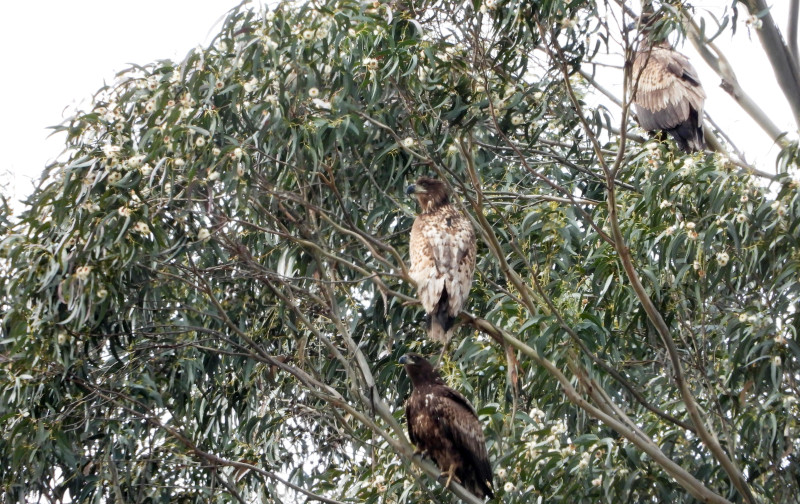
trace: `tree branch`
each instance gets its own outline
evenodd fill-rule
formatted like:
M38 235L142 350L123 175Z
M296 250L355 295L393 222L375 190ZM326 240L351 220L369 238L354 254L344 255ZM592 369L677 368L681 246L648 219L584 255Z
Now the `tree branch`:
M800 55L798 52L798 19L800 15L800 0L790 0L788 19L788 25L787 30L789 42L789 49L796 65L800 66Z
M392 430L397 438L391 436L377 425L374 421L352 406L334 389L326 384L318 382L304 372L266 354L230 320L223 308L215 298L204 278L198 280L205 285L204 291L218 310L229 328L246 341L269 363L278 367L300 379L310 393L346 411L384 439L399 453L419 467L427 474L437 480L441 472L430 462L413 457L414 450L406 438L402 428L386 404L378 394L371 371L364 355L352 339L344 326L341 326L341 317L333 317L340 334L348 344L348 349L355 355L358 366L367 383L370 392L368 396L361 391L357 392L362 402L372 409ZM271 285L271 289L283 299L284 304L295 312L306 327L322 339L320 333L305 316L300 308L278 292L280 291ZM482 504L484 503L455 481L447 489L469 504ZM317 247L312 247L311 254L322 250ZM333 307L334 300L329 293L329 304ZM331 283L322 282L323 288ZM355 384L355 380L351 378L351 382ZM251 257L248 253L246 257Z
M167 433L200 458L210 463L214 466L226 466L253 471L283 484L290 488L303 494L313 500L329 504L345 504L344 502L324 497L293 484L269 471L249 463L224 459L203 450L177 429L162 422L157 415L151 413L147 405L129 396L113 390L103 389L76 376L69 374L69 379L84 389L93 393L113 403L133 416L142 419L154 427ZM140 409L135 409L128 406L124 402L129 402L137 405Z
M791 108L796 123L800 128L800 66L792 55L790 48L785 43L778 27L771 14L770 9L765 0L740 0L746 3L751 15L760 15L761 27L756 30L765 52L770 62L778 82Z
M693 496L702 502L720 504L732 504L728 500L709 489L701 482L664 454L654 442L647 436L642 437L639 430L635 430L618 419L586 401L572 385L570 380L549 360L539 355L537 351L507 332L493 325L489 321L471 316L471 325L494 338L503 340L546 369L547 372L557 379L567 397L571 402L585 411L590 415L616 431L647 454Z
M697 24L689 16L684 16L684 25L687 31L687 36L706 63L719 75L722 80L721 86L762 129L775 142L784 147L789 144L783 136L785 132L780 129L744 90L739 83L731 65L720 49L712 42L707 40L703 37Z

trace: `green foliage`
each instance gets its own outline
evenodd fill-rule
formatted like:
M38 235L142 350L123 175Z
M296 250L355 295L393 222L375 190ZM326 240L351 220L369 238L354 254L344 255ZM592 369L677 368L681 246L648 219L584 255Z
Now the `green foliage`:
M282 4L270 11L235 8L208 49L191 51L182 62L163 61L131 68L60 128L67 133L65 161L50 166L17 223L2 217L3 324L0 342L0 495L7 503L31 499L138 502L299 502L304 491L345 502L456 502L456 497L424 473L402 434L402 407L410 386L396 359L410 350L436 357L441 349L426 339L406 268L408 233L416 210L402 189L419 175L436 174L449 182L478 230L478 269L466 313L441 367L447 380L475 403L485 429L499 502L693 502L695 497L667 466L669 459L712 492L734 501L746 500L692 420L675 375L679 364L693 399L758 500L787 503L798 495L798 315L800 216L797 180L784 174L770 185L743 173L723 155L685 157L667 143L628 144L618 171L608 175L621 144L608 109L586 105L591 88L575 71L613 38L592 2L372 4L332 0L328 3ZM625 268L626 253L678 351L670 351ZM626 418L641 432L638 442L587 407L589 403L624 423ZM644 450L645 438L664 458ZM547 42L550 57L533 50Z

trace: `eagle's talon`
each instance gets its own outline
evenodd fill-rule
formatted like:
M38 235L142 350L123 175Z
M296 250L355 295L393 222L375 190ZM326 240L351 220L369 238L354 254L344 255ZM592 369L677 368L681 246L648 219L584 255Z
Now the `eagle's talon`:
M445 488L449 488L452 481L455 480L458 484L462 484L460 480L455 474L455 466L451 465L448 471L444 471L440 474L439 479L444 478L442 477L448 476L444 485Z
M412 459L414 457L419 457L421 461L422 460L423 460L430 457L430 456L427 450L416 449L412 455Z

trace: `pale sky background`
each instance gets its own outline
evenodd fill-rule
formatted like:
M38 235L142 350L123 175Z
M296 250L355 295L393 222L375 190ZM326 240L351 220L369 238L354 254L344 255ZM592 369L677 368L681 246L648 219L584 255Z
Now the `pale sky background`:
M113 82L115 73L134 63L144 64L166 58L181 60L192 47L208 44L228 10L238 4L238 0L139 0L133 3L114 0L42 0L33 2L4 1L0 7L0 45L4 71L0 84L0 95L4 98L3 119L0 123L0 184L10 184L9 191L21 197L28 193L44 167L62 151L63 135L48 138L48 126L59 124L79 102L88 103L90 95L107 82ZM789 129L793 138L797 133L787 106L755 35L750 36L744 24L746 12L741 8L739 30L734 38L725 33L715 42L724 48L744 89L756 99L779 126ZM719 86L719 79L694 52L690 44L678 48L688 55L699 73L708 95L706 109L731 135L750 160L766 171L774 172L774 157L778 150ZM695 4L719 16L731 0L697 0ZM786 1L774 0L779 25L786 27ZM607 87L620 90L618 79Z

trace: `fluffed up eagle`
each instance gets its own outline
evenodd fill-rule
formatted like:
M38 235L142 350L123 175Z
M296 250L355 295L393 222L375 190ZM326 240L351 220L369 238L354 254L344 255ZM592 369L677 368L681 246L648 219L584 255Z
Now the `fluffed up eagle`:
M671 135L681 150L688 153L701 151L706 148L703 129L703 107L706 96L696 71L686 56L674 50L666 40L655 43L643 42L642 47L636 52L633 62L633 80L636 86L633 99L639 123L648 133L663 130Z
M426 326L428 337L445 345L452 336L454 323L469 295L476 262L476 239L474 230L466 215L450 203L448 188L442 181L427 177L421 177L406 189L406 193L415 195L421 207L421 212L414 221L410 236L410 276L416 285L418 298L426 313Z
M420 354L404 354L399 360L412 382L413 390L406 403L406 415L409 438L421 454L430 456L442 472L441 476L447 476L446 487L454 479L479 498L493 497L493 477L483 432L475 410L466 398L455 390L447 386L428 360Z

